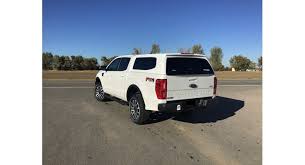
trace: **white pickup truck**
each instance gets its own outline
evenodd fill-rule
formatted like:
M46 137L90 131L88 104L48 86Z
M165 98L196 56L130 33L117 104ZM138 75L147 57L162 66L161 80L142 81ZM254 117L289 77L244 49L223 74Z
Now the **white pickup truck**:
M208 60L204 55L198 54L186 54L172 53L170 54L156 54L134 55L126 55L115 58L108 66L97 73L95 83L95 96L98 101L104 101L108 99L115 99L121 101L129 106L131 120L138 124L144 124L149 118L150 113L154 111L167 112L188 112L189 109L196 106L203 107L207 106L207 101L216 97L217 79L211 66Z

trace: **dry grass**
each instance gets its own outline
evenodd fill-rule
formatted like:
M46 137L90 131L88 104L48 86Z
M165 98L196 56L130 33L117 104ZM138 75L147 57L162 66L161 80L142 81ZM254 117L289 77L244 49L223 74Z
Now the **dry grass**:
M94 79L98 71L94 70L89 70L87 71L43 71L43 79L85 79Z
M78 79L83 80L90 79L94 79L96 74L99 71L94 71L96 70L92 71L43 71L43 79ZM260 80L262 79L262 72L236 72L226 71L222 71L220 72L216 72L216 74L219 80L243 80L247 79Z
M216 72L217 78L220 80L246 80L246 79L261 80L262 78L262 73L261 71L255 72L245 72L237 71L239 72L223 71L218 71L220 72Z

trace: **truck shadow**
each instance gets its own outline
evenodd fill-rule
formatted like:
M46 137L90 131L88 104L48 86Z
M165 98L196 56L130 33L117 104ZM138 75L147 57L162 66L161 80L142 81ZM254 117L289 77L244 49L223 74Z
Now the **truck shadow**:
M192 112L186 114L182 113L170 114L161 114L159 113L151 116L152 120L148 123L154 123L163 121L168 119L172 119L178 121L192 123L210 123L225 119L235 115L236 112L240 110L244 107L244 101L218 96L214 99L214 100L208 103L208 107L205 109L196 108L192 110Z

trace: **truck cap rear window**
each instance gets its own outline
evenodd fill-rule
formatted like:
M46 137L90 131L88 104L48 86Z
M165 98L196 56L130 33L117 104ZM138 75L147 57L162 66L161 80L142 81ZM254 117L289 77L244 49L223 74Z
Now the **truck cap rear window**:
M214 74L212 67L210 65L206 59L200 58L182 58L178 57L176 58L167 58L167 62L166 71L167 75L185 75L204 74Z

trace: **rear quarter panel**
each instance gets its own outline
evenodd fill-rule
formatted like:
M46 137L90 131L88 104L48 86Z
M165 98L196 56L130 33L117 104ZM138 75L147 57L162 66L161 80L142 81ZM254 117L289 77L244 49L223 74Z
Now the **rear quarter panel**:
M145 108L146 110L150 110L157 111L158 109L158 104L161 103L166 103L166 100L158 100L155 91L155 83L156 79L164 79L167 77L164 73L165 69L164 68L164 62L162 62L164 59L163 55L162 57L160 56L161 57L157 57L156 66L155 68L148 70L136 70L132 69L134 64L135 58L132 58L130 62L129 71L127 75L126 84L127 84L125 90L127 94L128 87L131 85L136 85L140 90L142 94L143 100L144 98ZM125 100L127 100L127 96L126 94Z

